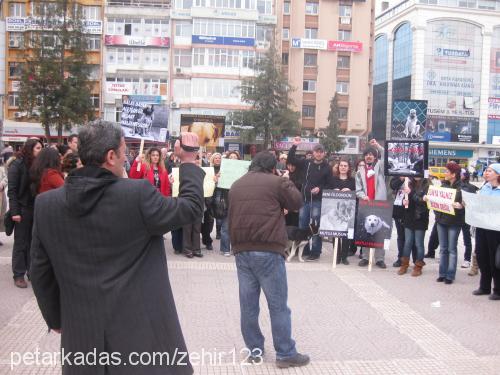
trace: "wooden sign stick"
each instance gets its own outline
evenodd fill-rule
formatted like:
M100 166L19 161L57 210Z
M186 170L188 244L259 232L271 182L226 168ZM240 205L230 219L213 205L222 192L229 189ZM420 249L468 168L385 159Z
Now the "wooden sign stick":
M369 251L369 258L368 271L371 272L372 270L373 261L374 253L374 248L370 248Z
M332 270L337 268L337 262L338 248L339 240L338 238L334 238L333 247L333 257Z
M139 154L138 155L139 157L142 156L144 148L144 139L141 139ZM141 169L141 162L139 161L137 165L137 171L139 172Z

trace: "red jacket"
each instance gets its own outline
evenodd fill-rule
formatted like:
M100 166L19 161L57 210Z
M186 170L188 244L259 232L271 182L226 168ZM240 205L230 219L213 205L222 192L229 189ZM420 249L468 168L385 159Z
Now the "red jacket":
M62 173L54 169L47 169L43 174L39 185L38 192L39 194L47 191L61 187L64 183L64 179Z
M137 171L137 162L135 159L130 171L130 178L135 179L148 179L154 187L154 173L152 168L147 170L145 169L147 168L145 164L141 163L140 169L141 170ZM160 191L162 195L167 196L171 196L171 188L168 176L168 172L164 168L163 171L160 167L159 171L160 179Z

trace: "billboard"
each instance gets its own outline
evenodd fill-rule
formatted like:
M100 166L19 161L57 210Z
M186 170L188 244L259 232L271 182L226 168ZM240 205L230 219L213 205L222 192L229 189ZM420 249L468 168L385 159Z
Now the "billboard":
M193 132L197 134L199 138L200 147L217 148L215 147L225 146L223 142L225 121L225 116L202 115L194 114L181 114L181 132Z
M425 177L425 172L428 168L428 141L388 140L385 144L385 150L384 155L385 161L384 166L385 170L384 172L385 176L416 177Z
M161 142L165 142L168 131L168 105L161 105L161 96L127 95L122 95L122 110L120 123L124 132L126 138L143 139L148 141Z
M213 36L196 35L192 35L192 43L195 44L221 45L240 46L246 46L251 47L255 46L255 38L235 37Z
M479 118L443 116L429 116L427 122L426 135L426 139L430 141L447 142L478 143L479 139Z
M327 48L327 40L317 39L294 38L293 38L292 37L292 42L291 44L292 48L312 49L321 50L326 50Z
M424 134L426 129L427 109L427 101L423 100L394 100L392 108L391 135L391 139L422 140L425 138Z
M362 52L363 47L362 42L352 42L342 41L328 40L327 43L327 50L331 51L342 52Z
M146 47L170 48L170 37L141 37L118 35L105 35L105 45L110 46L132 46Z

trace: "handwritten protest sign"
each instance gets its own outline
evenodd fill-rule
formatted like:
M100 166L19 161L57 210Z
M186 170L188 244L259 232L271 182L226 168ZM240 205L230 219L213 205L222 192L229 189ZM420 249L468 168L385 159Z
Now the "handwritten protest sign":
M427 195L428 199L427 203L428 209L441 212L452 215L455 215L455 211L453 206L454 200L455 202L456 191L455 189L445 188L434 186L430 186Z
M215 188L214 173L214 167L203 167L202 169L205 171L204 186L203 185L204 191L204 197L212 197ZM179 175L179 168L172 168L172 174L174 181L172 188L172 196L176 198L179 194L179 186L180 182Z
M479 228L498 231L500 227L500 215L492 213L498 213L500 210L500 197L492 196L486 196L462 191L462 197L465 204L465 219L466 223L477 228Z
M221 176L218 182L218 187L225 189L230 189L233 183L247 173L251 162L250 161L227 159L222 159L220 173Z

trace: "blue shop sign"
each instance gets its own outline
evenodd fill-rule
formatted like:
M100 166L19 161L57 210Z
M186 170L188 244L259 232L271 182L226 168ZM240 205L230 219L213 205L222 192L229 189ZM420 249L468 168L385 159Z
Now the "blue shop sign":
M429 148L429 157L439 157L448 158L446 157L455 158L472 158L473 156L473 151L471 150L464 150L442 149L435 149L431 148L430 150Z
M192 44L200 44L221 45L242 46L246 46L251 47L255 46L255 38L231 37L214 36L196 35L192 35Z

